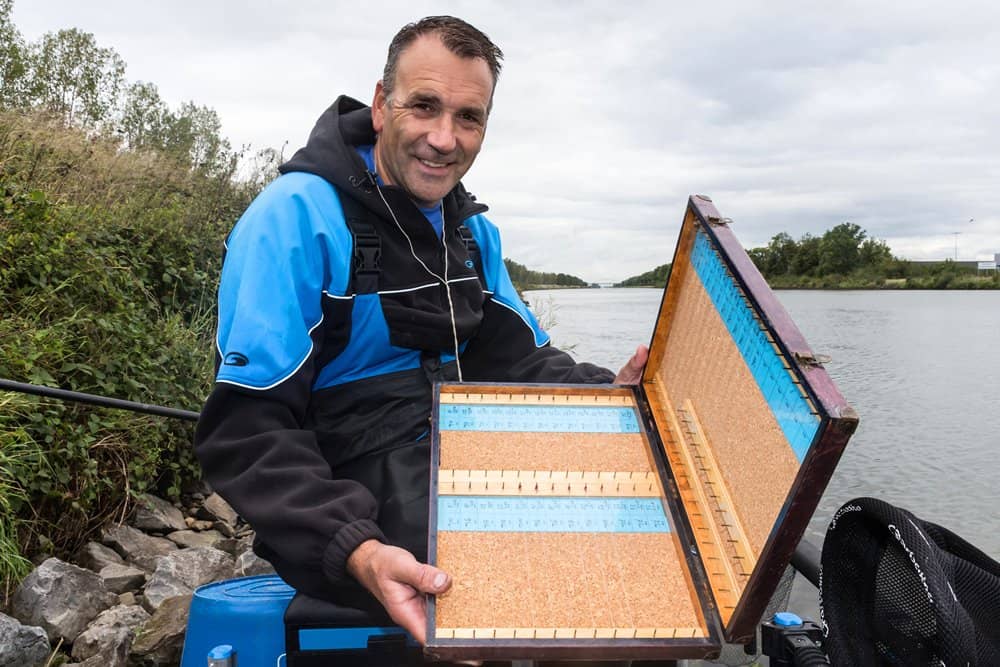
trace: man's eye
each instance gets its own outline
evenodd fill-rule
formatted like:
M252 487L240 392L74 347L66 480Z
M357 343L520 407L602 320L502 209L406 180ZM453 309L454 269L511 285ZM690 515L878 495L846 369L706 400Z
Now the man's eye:
M435 108L432 104L424 102L417 102L410 105L411 110L418 114L425 115L429 115L435 113Z
M477 114L469 113L461 113L458 117L459 121L467 125L474 126L478 126L482 124L482 120Z

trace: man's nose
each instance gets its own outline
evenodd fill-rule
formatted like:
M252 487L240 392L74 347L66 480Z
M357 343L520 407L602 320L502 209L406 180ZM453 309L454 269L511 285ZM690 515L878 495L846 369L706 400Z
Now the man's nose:
M435 121L433 126L427 136L428 144L437 151L444 154L450 153L456 148L457 140L455 132L454 122L450 114L441 114Z

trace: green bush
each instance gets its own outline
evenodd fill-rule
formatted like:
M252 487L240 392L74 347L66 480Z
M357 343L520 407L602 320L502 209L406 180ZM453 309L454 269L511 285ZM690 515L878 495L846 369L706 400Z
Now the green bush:
M259 173L247 182L234 181L231 173L205 172L156 151L128 151L115 141L94 136L44 116L0 112L0 298L0 377L197 411L210 387L213 357L214 303L224 235L265 179ZM6 578L24 574L11 543L24 555L40 551L68 555L110 518L126 515L132 494L152 490L175 497L184 482L200 474L190 446L193 425L186 422L31 397L19 397L16 410L5 410L0 426L0 503L5 518L0 525L0 574Z
M23 396L7 393L0 393L0 579L2 591L0 595L6 597L10 594L13 584L30 571L31 563L22 555L18 538L27 499L27 493L22 482L31 470L43 470L43 460L40 449L21 424L29 400Z

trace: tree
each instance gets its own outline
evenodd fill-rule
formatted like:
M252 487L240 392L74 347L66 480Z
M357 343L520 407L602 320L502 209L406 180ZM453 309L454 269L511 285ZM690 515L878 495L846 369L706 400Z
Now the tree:
M770 255L769 250L765 247L756 247L748 250L747 252L750 259L761 273L766 277L768 277L768 270Z
M117 128L129 149L153 148L164 149L168 131L172 118L170 110L160 97L157 87L153 83L137 82L128 86L125 92Z
M798 250L796 243L789 234L783 232L773 236L768 246L768 266L767 275L783 275L791 272L791 268Z
M879 267L887 265L893 258L891 250L885 242L881 240L872 238L868 238L859 246L859 265L867 267Z
M847 274L859 266L859 247L867 233L854 223L844 222L829 230L822 237L819 247L819 275Z
M93 35L74 28L45 34L39 42L28 46L26 61L28 72L26 91L30 103L62 115L68 123L79 122L88 125L98 125L110 121L124 80L125 63L113 49L99 47Z
M199 106L191 102L185 102L177 113L169 116L164 141L164 149L180 158L187 160L192 167L211 173L217 172L228 167L232 157L230 144L221 134L221 121L214 110L205 106Z
M672 264L668 264L660 265L651 270L641 274L627 278L621 282L616 284L617 287L664 287L669 277Z
M22 92L24 81L25 69L23 40L18 30L11 20L13 5L13 0L0 0L0 108L6 108L19 107L23 105Z
M816 275L820 261L820 250L821 238L813 236L807 233L801 237L797 245L797 251L791 263L791 272L795 275Z

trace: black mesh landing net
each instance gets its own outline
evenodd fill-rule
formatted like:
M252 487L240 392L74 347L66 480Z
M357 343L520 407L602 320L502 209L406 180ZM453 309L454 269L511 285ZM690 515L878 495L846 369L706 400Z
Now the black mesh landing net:
M835 515L828 530L822 552L821 611L827 635L826 647L833 666L1000 666L1000 564L952 532L877 499L859 498L846 503Z

